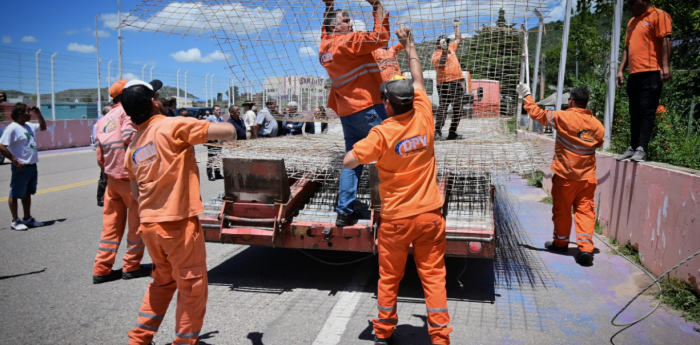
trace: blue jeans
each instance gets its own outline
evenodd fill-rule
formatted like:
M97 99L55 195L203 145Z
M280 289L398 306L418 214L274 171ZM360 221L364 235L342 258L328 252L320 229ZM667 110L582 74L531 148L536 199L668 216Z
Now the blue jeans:
M386 111L383 104L379 104L347 116L340 117L343 128L346 152L352 150L355 143L367 137L372 128L382 123L387 117ZM344 168L343 167L340 178L338 204L336 211L342 214L348 215L354 212L354 203L357 197L357 190L363 167L361 164L353 170Z

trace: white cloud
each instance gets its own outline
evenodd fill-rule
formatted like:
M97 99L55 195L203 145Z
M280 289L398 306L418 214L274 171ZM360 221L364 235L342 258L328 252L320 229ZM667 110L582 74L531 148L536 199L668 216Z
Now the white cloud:
M33 43L33 42L37 42L37 39L35 37L31 36L24 36L21 40L22 42Z
M70 43L67 47L68 50L87 54L96 52L96 50L95 46L91 45L83 45L76 43Z
M12 40L10 36L3 36L2 41L2 43L7 44L13 43L12 42Z
M102 30L98 30L96 31L97 32L93 31L93 35L97 34L97 37L104 38L110 37L111 36L110 32Z
M281 24L284 18L284 11L280 9L268 10L262 7L251 6L247 7L239 3L220 5L209 5L203 2L190 3L172 2L157 12L150 12L147 8L139 9L144 11L142 16L126 13L122 14L123 30L147 30L183 34L198 35L223 31L228 35L255 33ZM106 28L115 29L119 24L117 14L104 14L100 17Z
M566 9L566 1L552 0L548 0L547 3L550 12L545 15L545 21L546 23L564 20ZM577 0L572 0L572 9L575 9L577 4Z
M321 33L322 33L320 29L310 29L312 30L308 30L301 33L301 40L300 45L312 45L317 48L319 48L321 43Z
M132 73L123 73L122 78L128 80L140 80L141 78L137 76Z
M367 26L363 21L358 19L354 19L353 22L353 27L354 31L366 31L367 27Z
M299 56L302 57L313 57L318 55L318 54L317 50L312 47L305 46L307 47L301 47L299 50Z
M173 58L178 62L189 62L208 63L216 61L222 61L227 59L231 57L230 55L226 55L220 51L216 51L208 55L203 57L200 50L197 48L193 48L186 51L179 51L169 55Z
M79 30L75 29L70 29L72 30L68 30L65 34L69 35L78 34L79 32Z

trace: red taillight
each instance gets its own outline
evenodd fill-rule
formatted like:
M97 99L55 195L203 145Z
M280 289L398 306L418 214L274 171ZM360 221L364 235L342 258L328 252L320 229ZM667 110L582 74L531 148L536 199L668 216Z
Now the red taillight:
M473 241L468 243L468 248L469 252L474 253L472 254L477 254L483 251L483 244L480 242L473 242Z

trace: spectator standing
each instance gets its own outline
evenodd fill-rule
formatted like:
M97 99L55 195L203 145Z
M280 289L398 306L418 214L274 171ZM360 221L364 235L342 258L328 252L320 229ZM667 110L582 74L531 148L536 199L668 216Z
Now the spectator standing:
M26 230L30 227L37 227L44 225L36 220L31 214L31 195L36 194L38 179L37 163L39 162L36 139L36 132L46 130L47 126L39 108L35 107L28 108L25 103L16 103L12 110L11 115L13 122L6 127L0 139L0 153L11 162L11 179L8 203L12 217L11 226L12 230ZM18 200L21 200L24 214L24 218L20 219L18 215ZM29 123L32 112L37 118L39 123Z
M250 139L252 136L251 132L255 125L257 117L256 113L252 109L255 103L251 101L245 101L242 105L244 109L244 114L243 119L246 125L247 138Z
M327 119L324 106L320 106L314 109L314 118L321 121L310 122L306 122L305 129L305 133L312 134L320 134L328 132L328 124L325 122L321 122Z
M456 53L462 41L461 32L459 27L459 23L455 22L453 25L455 32L455 41L451 43L449 38L443 35L439 37L436 43L436 50L432 57L432 63L437 75L437 87L439 95L439 104L436 115L435 136L436 140L443 140L442 129L445 123L448 107L452 105L452 115L447 140L462 139L456 132L461 118L462 101L466 85L459 60Z
M238 106L233 105L229 107L229 113L230 117L228 122L232 124L236 130L237 136L237 140L246 140L246 125L240 115L240 110Z
M276 110L277 106L275 101L268 101L264 104L266 105L258 114L256 119L256 123L254 127L253 134L254 138L265 138L276 137L278 134L278 124L273 114Z
M105 190L107 187L107 175L105 174L103 169L101 169L100 176L98 181L97 196L97 204L99 207L103 207ZM104 106L93 128L93 145L95 145L97 136L97 128L99 120L103 118L112 108L112 106Z
M180 108L179 112L179 116L183 117L187 117L188 115L188 111L187 109L183 107L184 108Z
M651 133L655 125L656 112L659 105L663 84L670 81L672 77L670 67L672 44L671 40L672 32L672 19L668 13L651 5L650 0L627 0L628 6L634 17L630 19L627 29L625 47L616 80L617 86L621 87L624 83L624 70L629 66L629 76L626 90L629 97L629 108L631 131L631 144L623 155L617 158L618 162L629 160L636 162L642 162L646 160Z
M284 126L287 133L286 135L301 135L304 124L305 123L301 122L291 121L298 116L297 111L297 103L293 101L288 103L287 107L289 112L288 115L289 120L283 122L283 126Z
M221 174L219 169L212 169L212 163L213 157L215 157L221 153L221 148L214 146L208 146L208 152L207 175L209 180L212 181L223 178ZM225 121L221 116L221 109L219 105L215 105L212 109L213 114L204 119L212 123L220 123ZM208 141L209 144L214 144L219 143L216 141Z

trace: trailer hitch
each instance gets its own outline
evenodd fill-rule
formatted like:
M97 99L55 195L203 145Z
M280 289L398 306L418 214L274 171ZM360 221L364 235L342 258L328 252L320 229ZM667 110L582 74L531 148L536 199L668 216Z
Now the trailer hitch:
M333 236L331 232L332 232L332 227L328 226L327 228L326 226L322 232L323 237L322 242L329 242L330 240Z

